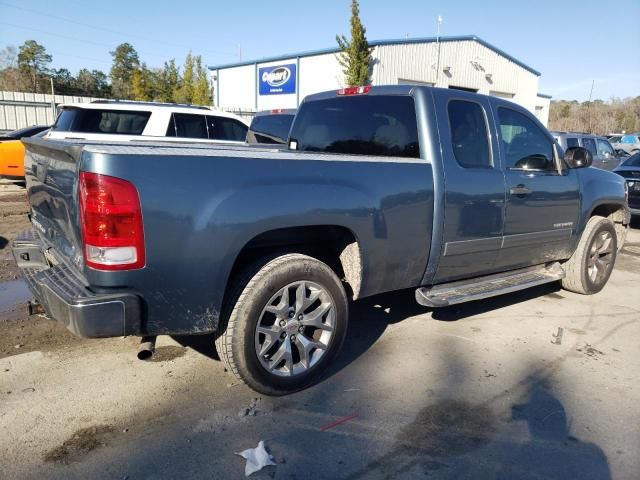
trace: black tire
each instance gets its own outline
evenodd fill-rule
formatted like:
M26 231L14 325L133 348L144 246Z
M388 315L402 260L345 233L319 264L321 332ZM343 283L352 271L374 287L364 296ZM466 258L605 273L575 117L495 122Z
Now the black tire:
M226 303L228 307L222 317L216 340L217 351L227 369L253 389L263 394L276 396L288 394L305 388L316 382L339 351L346 335L348 320L348 305L346 293L338 277L326 264L314 258L300 254L286 254L270 259L264 259L246 270L236 280ZM331 339L321 353L318 361L293 376L284 376L273 373L264 364L273 354L259 357L257 327L266 314L265 309L269 306L276 308L270 301L288 286L297 282L308 282L322 288L324 298L330 298L334 309L331 313L332 329ZM288 341L291 332L287 331L285 341L278 339L279 345ZM291 340L292 348L296 347L295 341ZM274 322L273 328L278 328Z
M563 264L567 276L562 281L563 288L573 292L588 295L597 293L603 289L609 279L615 263L617 251L617 238L614 225L608 218L596 216L589 219L581 237L577 248L570 259ZM607 254L593 253L597 248L596 242L599 242L603 235L610 239L610 250ZM591 275L590 265L595 257L605 265L601 273L595 275Z

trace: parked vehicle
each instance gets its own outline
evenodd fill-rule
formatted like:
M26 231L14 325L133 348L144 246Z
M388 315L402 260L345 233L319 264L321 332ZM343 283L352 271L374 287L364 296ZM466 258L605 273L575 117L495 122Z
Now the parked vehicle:
M551 132L553 136L558 142L563 149L578 146L585 148L590 152L593 158L593 167L600 168L606 170L614 170L618 165L623 155L615 150L606 138L588 134L573 132Z
M640 216L640 152L636 152L622 163L615 171L617 173L626 179L629 191L628 200L631 214Z
M557 280L568 290L591 295L605 287L630 224L624 179L614 173L590 168L591 154L581 147L569 147L563 157L552 136L529 111L506 100L454 90L402 85L348 88L305 97L292 126L287 151L223 145L201 148L160 144L27 140L27 182L33 229L13 244L14 256L41 307L73 332L85 337L215 333L217 350L227 369L260 393L277 395L299 390L316 381L335 356L346 336L349 300L414 287L418 303L435 308L506 293ZM184 178L184 170L198 173Z
M626 134L622 136L617 142L613 144L616 149L620 149L624 151L628 154L632 154L636 152L640 151L640 132L632 134Z
M296 113L297 109L276 109L256 113L250 125L247 135L246 141L251 144L255 143L276 144L287 144L288 135Z
M90 103L82 103L62 105L60 114L47 137L53 139L114 140L118 141L145 140L157 140L161 136L163 141L176 142L233 142L244 143L249 125L241 118L232 114L205 107L160 103L124 101L98 100Z
M19 129L0 136L0 178L6 178L20 180L24 178L24 146L20 139L29 137L43 132L51 127L48 126L31 126L25 128Z

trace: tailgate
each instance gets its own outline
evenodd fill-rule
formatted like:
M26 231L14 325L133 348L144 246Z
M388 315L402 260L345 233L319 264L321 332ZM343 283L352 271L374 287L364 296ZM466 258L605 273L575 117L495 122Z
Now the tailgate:
M82 256L81 238L78 222L78 194L77 190L79 165L83 145L75 145L69 142L46 140L38 138L23 139L25 146L25 176L29 201L31 209L31 222L47 247L53 250L55 257L77 266Z

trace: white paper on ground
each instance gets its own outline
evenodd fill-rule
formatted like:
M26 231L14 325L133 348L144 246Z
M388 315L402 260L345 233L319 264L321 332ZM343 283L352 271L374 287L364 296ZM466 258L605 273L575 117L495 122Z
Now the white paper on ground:
M276 464L273 460L273 458L266 450L264 446L264 441L261 440L256 448L252 449L248 449L235 454L241 456L247 460L245 468L245 476L247 477L263 468L263 467Z

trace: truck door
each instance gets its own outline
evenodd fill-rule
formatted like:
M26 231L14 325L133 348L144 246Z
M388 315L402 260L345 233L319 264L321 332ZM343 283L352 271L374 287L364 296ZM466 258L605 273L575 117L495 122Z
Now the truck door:
M433 90L437 114L445 181L444 220L441 257L433 282L437 283L494 272L502 238L505 203L505 190L504 175L499 166L496 142L492 140L489 127L490 106L486 98L443 90Z
M502 268L518 268L566 258L571 255L570 246L579 219L580 203L578 176L575 170L562 168L561 160L557 158L552 138L537 121L523 109L510 105L494 103L494 116L497 126L500 149L501 162L506 181L507 199L503 244L497 264Z

